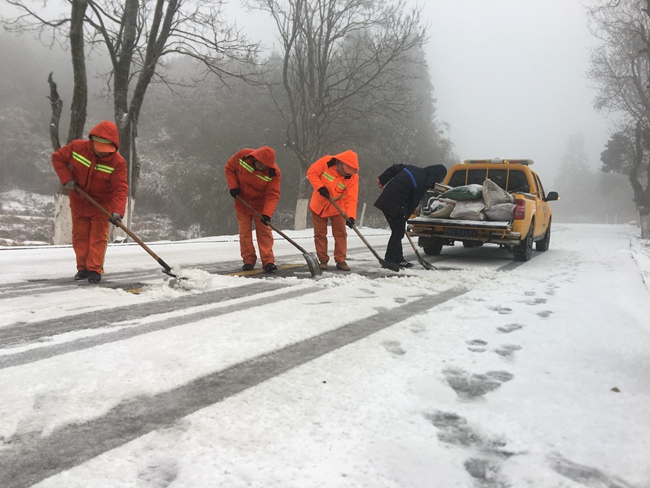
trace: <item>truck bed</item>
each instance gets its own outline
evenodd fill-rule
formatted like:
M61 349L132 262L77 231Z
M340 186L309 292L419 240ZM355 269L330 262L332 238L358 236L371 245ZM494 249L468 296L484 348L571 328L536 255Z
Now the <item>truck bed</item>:
M465 220L445 219L435 218L417 217L408 220L408 224L415 225L438 225L460 227L471 227L480 228L488 230L490 229L499 230L510 230L512 227L510 222L506 221L487 221Z

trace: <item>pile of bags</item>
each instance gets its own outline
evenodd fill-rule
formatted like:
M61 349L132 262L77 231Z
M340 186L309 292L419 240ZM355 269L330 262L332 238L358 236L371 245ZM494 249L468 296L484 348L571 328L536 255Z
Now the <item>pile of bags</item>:
M473 184L456 187L448 190L438 197L432 197L429 201L427 206L423 210L422 215L431 218L445 218L457 220L498 221L508 221L512 220L515 205L513 196L501 188L490 179L486 179L483 185Z

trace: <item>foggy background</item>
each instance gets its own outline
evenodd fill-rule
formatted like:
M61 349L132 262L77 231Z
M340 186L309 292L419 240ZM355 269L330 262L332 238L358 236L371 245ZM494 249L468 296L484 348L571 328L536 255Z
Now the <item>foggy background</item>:
M388 164L452 164L467 159L500 157L532 159L546 191L558 190L561 200L552 204L555 221L620 222L636 219L631 190L625 176L601 173L600 153L604 150L614 116L596 113L591 104L596 93L586 75L589 65L589 50L598 44L586 26L583 3L573 0L546 0L540 3L521 0L430 0L420 4L430 40L424 47L429 81L432 85L434 128L441 134L438 148L446 141L452 143L442 160L426 160L410 151L384 151L379 158L358 139L363 182L359 204L367 203L366 224L385 225L380 214L371 207L378 193L373 180ZM278 162L284 172L281 202L275 222L289 229L296 200L292 156L282 145L285 127L278 123L270 99L261 90L240 85L226 89L214 81L208 81L188 90L151 86L146 95L138 135L139 151L143 161L134 229L149 237L177 238L199 234L235 234L236 225L223 174L226 159L242 147L258 147L267 143L277 150ZM56 193L59 184L50 164L48 74L53 71L64 105L60 138L65 139L72 85L70 55L56 46L47 48L27 34L19 35L0 31L0 139L3 149L0 159L0 192L18 189L47 195ZM278 41L266 13L247 11L236 2L227 2L224 13L255 40L261 40L269 57ZM109 64L95 54L88 59L90 99L85 134L97 121L113 118L112 101L102 97L106 81L92 74L109 72ZM185 60L173 60L170 69L189 74L193 68ZM25 170L25 157L39 172ZM204 195L200 205L189 205L199 194ZM354 139L345 148L357 149ZM342 147L333 147L329 153L337 153ZM2 13L8 13L3 0ZM155 231L146 226L151 221Z

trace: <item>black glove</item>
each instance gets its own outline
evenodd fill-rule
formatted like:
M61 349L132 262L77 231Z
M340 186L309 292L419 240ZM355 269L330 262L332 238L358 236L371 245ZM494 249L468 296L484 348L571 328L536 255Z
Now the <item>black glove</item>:
M75 187L77 183L76 180L71 180L67 182L64 185L67 189L75 191Z
M271 217L267 216L269 215L262 214L261 219L261 221L263 224L268 226L271 220Z
M119 213L115 212L113 212L112 215L112 217L108 219L111 223L117 226L118 222L121 223L122 221L122 217Z
M346 225L351 228L353 228L355 224L355 219L351 217L346 220Z
M324 187L322 187L318 189L318 193L325 198L330 198L330 194L327 188L323 186Z
M230 195L234 198L236 198L240 191L239 188L234 188L229 190Z

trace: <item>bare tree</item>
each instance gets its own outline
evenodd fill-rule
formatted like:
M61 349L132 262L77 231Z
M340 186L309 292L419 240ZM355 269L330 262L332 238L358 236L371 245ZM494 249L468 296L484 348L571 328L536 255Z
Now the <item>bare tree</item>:
M642 237L650 240L650 146L646 143L650 129L650 0L606 0L588 10L592 33L602 41L602 45L592 51L589 77L597 82L598 94L594 104L597 109L620 113L622 117L618 129L619 136L626 133L629 137L633 155L628 168L628 177L634 193L634 200L640 215ZM645 183L640 180L641 174L646 176Z
M324 146L332 143L333 129L363 122L364 118L377 113L401 114L405 106L405 66L413 49L422 46L426 39L426 29L420 26L420 12L417 8L406 12L405 1L328 0L250 0L246 3L249 7L268 12L276 24L280 42L281 78L270 88L277 107L286 124L286 143L297 157L301 175L295 221L295 229L305 229L309 188L305 175L310 164L322 155Z
M85 123L87 94L84 56L89 52L107 53L111 63L111 69L106 79L113 82L108 85L108 92L112 94L114 117L120 133L121 153L129 163L131 193L135 196L140 168L135 141L138 120L148 86L155 81L166 83L171 87L176 81L166 79L164 72L164 60L166 56L181 55L188 56L203 64L205 71L213 73L224 80L231 75L249 80L258 72L256 61L258 44L249 42L240 30L226 23L222 15L223 0L67 0L71 7L71 16L64 13L49 20L40 13L48 1L6 0L9 4L19 10L19 15L1 20L9 30L37 32L44 42L70 44L75 80L71 122L68 141L80 137ZM238 66L237 71L231 70L232 66ZM190 83L198 80L181 80Z

